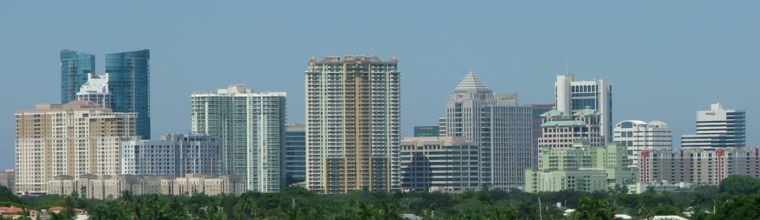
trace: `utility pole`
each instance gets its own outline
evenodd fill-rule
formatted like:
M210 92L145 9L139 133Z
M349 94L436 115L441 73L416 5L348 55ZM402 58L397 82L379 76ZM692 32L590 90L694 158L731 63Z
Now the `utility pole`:
M539 194L538 201L539 220L543 220L542 215L542 208L540 195Z

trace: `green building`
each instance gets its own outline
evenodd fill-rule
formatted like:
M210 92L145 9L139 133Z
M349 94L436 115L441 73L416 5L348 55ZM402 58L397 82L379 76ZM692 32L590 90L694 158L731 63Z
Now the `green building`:
M524 191L529 192L553 192L566 190L592 192L599 191L605 191L616 186L620 186L632 183L635 179L634 173L628 168L623 163L626 156L624 147L613 144L608 145L605 147L593 147L581 144L576 144L569 148L543 148L539 157L539 164L537 169L526 170Z

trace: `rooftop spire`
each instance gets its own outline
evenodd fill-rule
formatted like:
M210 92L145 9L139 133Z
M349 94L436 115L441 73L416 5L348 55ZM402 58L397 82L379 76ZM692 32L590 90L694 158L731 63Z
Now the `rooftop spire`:
M475 73L471 71L465 75L464 79L460 81L455 89L455 91L463 91L490 92L491 90L485 84L480 81L478 74Z

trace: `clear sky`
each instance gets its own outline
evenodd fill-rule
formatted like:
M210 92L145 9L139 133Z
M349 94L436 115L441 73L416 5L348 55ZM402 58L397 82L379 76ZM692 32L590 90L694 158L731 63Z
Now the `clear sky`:
M670 124L676 137L694 130L695 112L718 100L731 107L748 111L748 143L758 143L757 126L753 126L756 110L760 110L758 87L760 76L760 1L526 1L522 3L503 1L484 2L468 1L290 1L247 1L216 3L209 1L45 1L2 0L0 7L0 168L12 168L14 157L14 111L31 108L38 103L57 103L60 96L59 50L69 48L97 54L97 68L103 72L105 53L147 48L151 50L151 111L154 136L166 132L188 132L190 128L189 95L194 91L220 88L232 83L243 83L257 90L288 91L289 122L303 122L303 74L309 57L350 54L366 54L399 58L402 75L402 126L407 135L414 125L434 124L442 110L447 96L467 71L480 72L481 79L497 92L517 92L524 104L553 102L553 82L555 75L569 71L582 79L607 78L613 83L614 120L631 119L662 120Z

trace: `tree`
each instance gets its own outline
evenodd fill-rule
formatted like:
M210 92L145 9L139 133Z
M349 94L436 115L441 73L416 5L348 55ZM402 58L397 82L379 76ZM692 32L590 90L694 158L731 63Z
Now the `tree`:
M721 182L720 187L720 192L731 194L733 195L748 194L760 192L760 181L756 178L748 176L729 176Z
M725 201L717 208L717 212L712 216L708 219L760 219L760 212L757 211L760 210L760 194L757 193L752 195L744 195L731 199Z
M614 218L614 210L606 200L599 199L586 196L581 198L578 209L576 211L573 216L573 219L584 220L610 220Z

